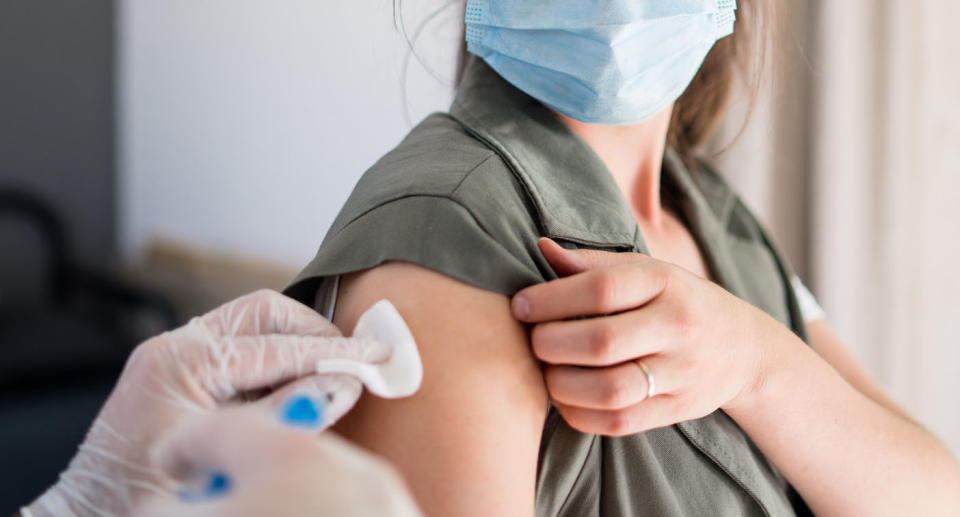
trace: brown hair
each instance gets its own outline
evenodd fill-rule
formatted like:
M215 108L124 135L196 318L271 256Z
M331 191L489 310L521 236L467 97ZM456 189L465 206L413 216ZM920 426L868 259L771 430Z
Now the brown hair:
M706 58L700 70L683 95L676 101L668 134L668 143L687 159L692 159L694 152L709 139L722 120L738 79L744 82L749 100L747 114L739 133L743 132L753 109L761 84L761 74L770 42L770 32L773 4L771 0L738 0L736 28L734 34L717 42Z
M706 58L701 68L683 95L676 101L667 137L668 144L678 151L688 163L692 163L695 153L712 135L725 115L729 100L739 81L743 81L749 101L746 117L737 136L745 129L761 86L761 74L770 42L770 29L772 25L774 4L772 0L738 0L736 28L734 34L718 41ZM457 68L456 85L461 81L468 56L465 42L461 37L461 50ZM401 0L394 0L395 15L399 13Z

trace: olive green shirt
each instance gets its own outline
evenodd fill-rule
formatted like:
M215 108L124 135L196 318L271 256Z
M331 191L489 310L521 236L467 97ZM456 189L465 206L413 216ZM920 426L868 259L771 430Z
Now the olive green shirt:
M536 247L540 236L547 236L567 247L648 253L631 209L604 164L588 145L561 122L555 114L502 79L478 58L471 60L450 112L430 115L362 177L331 228L315 257L286 292L311 305L325 280L374 267L390 260L411 262L481 288L510 295L527 286L558 278ZM737 424L721 410L699 419L619 439L585 434L570 428L552 408L545 421L538 466L536 516L583 516L790 515L809 512L802 501ZM702 164L693 175L676 153L668 149L663 166L663 196L672 203L696 239L714 279L733 294L761 308L805 339L803 319L790 283L791 274L753 216L720 176Z

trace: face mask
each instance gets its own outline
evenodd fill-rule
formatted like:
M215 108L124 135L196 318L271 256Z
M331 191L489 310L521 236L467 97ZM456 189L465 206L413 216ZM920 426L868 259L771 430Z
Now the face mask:
M735 20L736 0L468 0L466 15L468 51L482 58L508 82L553 109L582 122L615 125L633 124L646 120L677 100L693 79L716 41L732 33Z

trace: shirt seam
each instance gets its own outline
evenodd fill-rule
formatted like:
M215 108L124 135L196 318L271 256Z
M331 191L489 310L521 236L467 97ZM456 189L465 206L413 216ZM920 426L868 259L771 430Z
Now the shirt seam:
M489 151L489 155L479 163L471 169L464 175L453 189L448 195L451 199L455 196L461 187L472 174L476 171L484 166L488 162L492 159L498 156L495 152Z
M456 99L454 103L454 108L459 108L467 118L471 119L473 124L461 119L461 117L452 113L448 115L452 120L459 124L464 131L479 142L496 155L501 157L505 165L517 179L525 193L530 199L533 205L541 217L547 212L543 199L536 184L525 177L526 172L521 172L519 167L514 166L511 162L519 163L506 147L490 141L490 138L496 139L492 134L489 139L473 126L484 126L477 115L464 103ZM539 220L536 224L541 231L545 230L545 221Z
M425 197L444 198L456 202L452 197L469 175L474 171L496 156L496 153L488 150L490 154L481 160L474 166L470 168L451 191L445 194L417 193L405 193L396 195L388 198L364 210L348 221L333 235L338 234L359 219L365 216L371 212L393 202L408 198L417 197Z
M405 194L385 201L370 208L348 222L333 235L335 237L359 220L372 212L389 204L406 199L421 198L428 198L441 199L450 202L465 211L476 226L500 249L509 256L515 258L522 266L522 259L511 252L501 243L499 239L495 238L471 209L464 204L448 195L436 194Z

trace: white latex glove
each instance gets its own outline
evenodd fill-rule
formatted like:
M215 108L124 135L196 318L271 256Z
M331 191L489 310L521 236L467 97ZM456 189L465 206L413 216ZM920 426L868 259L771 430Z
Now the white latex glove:
M419 517L420 513L399 477L387 463L368 454L331 433L317 436L308 429L299 429L293 424L283 425L282 410L278 418L248 407L239 407L187 420L154 451L156 463L166 475L178 480L188 490L179 497L152 497L134 511L134 515L152 517L201 517L286 516ZM295 394L280 407L302 407L312 403ZM311 402L322 406L322 400Z
M22 513L35 516L128 516L146 495L168 496L180 487L150 465L150 449L186 418L208 414L246 395L250 399L280 385L286 386L251 406L267 414L276 415L276 408L294 392L324 401L324 420L313 432L329 426L353 406L363 389L355 377L314 374L318 360L334 358L376 363L386 361L390 348L375 341L343 337L339 330L310 308L272 291L262 290L229 303L175 331L163 334L140 345L131 355L118 382L92 426L78 452L56 484Z

